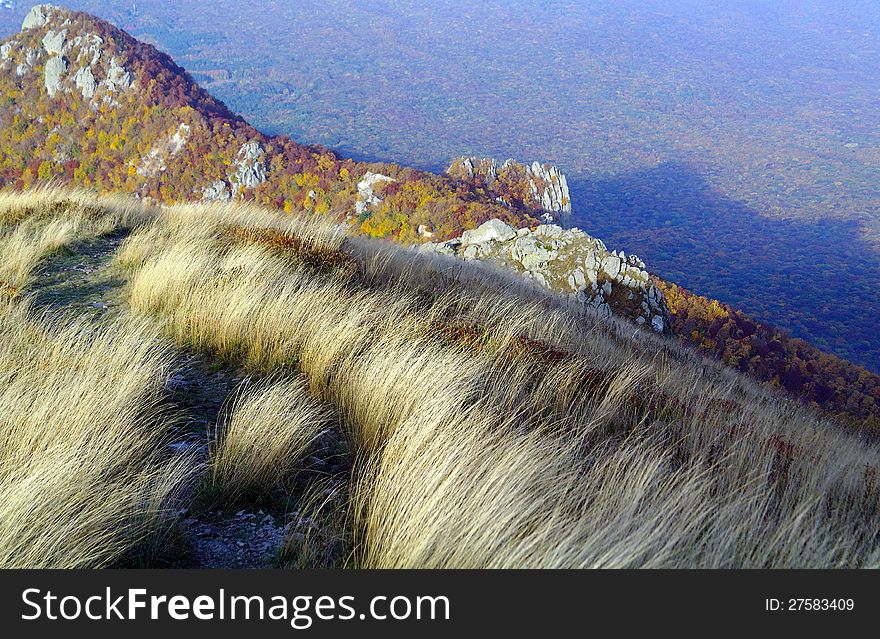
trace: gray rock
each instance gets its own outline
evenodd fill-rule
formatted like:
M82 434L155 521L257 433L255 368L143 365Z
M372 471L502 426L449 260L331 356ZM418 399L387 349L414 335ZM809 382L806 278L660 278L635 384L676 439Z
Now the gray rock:
M359 216L363 214L370 208L379 206L382 200L376 192L379 186L396 181L391 177L367 171L357 186L358 195L355 205L355 213Z
M97 89L97 83L92 73L91 67L85 67L78 70L74 77L74 81L76 86L80 91L84 98L90 99L94 96Z
M526 254L521 258L520 262L526 270L534 271L544 265L555 257L555 254L551 251L539 246L532 252Z
M549 238L562 238L564 231L559 225L545 224L544 225L540 225L534 230L535 235L543 236Z
M61 82L67 70L68 65L65 59L60 56L54 56L48 60L45 66L44 77L45 86L48 93L49 97L54 97L57 92L60 88Z
M67 29L63 29L57 32L53 30L49 30L42 39L42 44L47 53L61 56L66 53L66 40L68 33Z
M50 4L40 4L33 7L24 19L21 29L23 31L44 26L54 12L59 8Z
M11 56L11 52L13 47L13 42L8 42L0 46L0 61L5 62L9 60Z
M500 220L494 218L489 220L473 230L466 231L462 234L461 239L462 244L466 245L471 244L479 244L495 240L503 242L515 238L517 235L516 229Z
M77 36L71 43L70 50L74 50L78 51L76 60L80 65L93 67L98 63L103 52L103 39L98 35L89 33L81 36Z
M526 228L517 230L498 220L491 220L476 229L464 233L460 239L436 244L423 245L419 250L440 254L447 254L472 261L492 263L515 270L524 278L565 295L596 310L600 317L607 317L615 313L623 315L637 324L658 332L668 332L669 311L659 289L651 284L643 262L634 256L628 256L622 251L610 252L601 241L577 229L563 229L556 225L541 225L533 232Z
M483 186L497 196L495 200L509 207L508 202L497 193L493 192L500 171L508 170L513 172L515 180L521 180L527 183L532 200L545 212L540 217L549 222L554 221L557 214L571 212L570 195L566 177L555 166L534 162L530 165L523 165L510 158L499 167L495 158L460 157L453 161L447 170L447 174L459 178L482 178Z
M106 78L104 82L109 92L118 92L127 90L131 86L132 82L131 74L120 64L116 57L112 57Z
M610 254L602 259L601 264L601 268L606 277L612 280L616 278L619 274L621 269L621 264L620 260L616 255Z
M664 319L659 315L655 315L651 321L651 325L654 331L661 333L664 331L665 326Z
M235 163L236 171L231 177L232 183L248 188L254 188L265 182L267 178L265 159L265 152L257 140L251 140L242 146L238 153Z
M226 182L222 180L217 180L203 190L202 199L208 201L229 201L231 198L231 193Z
M571 203L569 189L566 176L559 171L556 166L540 164L536 161L526 169L530 176L530 185L533 197L539 202L544 210L551 213L571 213Z

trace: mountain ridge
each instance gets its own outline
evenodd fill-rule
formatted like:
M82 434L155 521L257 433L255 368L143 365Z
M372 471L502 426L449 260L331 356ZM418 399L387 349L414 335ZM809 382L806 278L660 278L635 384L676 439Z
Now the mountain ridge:
M468 164L455 160L447 177L388 163L365 163L347 159L322 146L301 144L286 136L265 136L213 97L167 55L97 17L48 5L37 5L27 17L22 31L0 44L0 93L5 104L0 114L0 186L26 188L44 181L62 182L105 192L119 191L159 202L240 198L287 211L302 210L344 218L365 234L408 243L443 242L494 219L516 227L536 228L546 213L545 198L558 213L571 206L561 186L554 195L527 197L532 185L515 180L512 184L520 197L508 197L485 177L498 169L494 161L479 161L466 176L459 170ZM858 410L844 411L861 419L880 416L880 378L831 355L830 371L851 370ZM783 368L761 381L821 375L821 368L809 371L810 360L819 360L819 350L799 349L808 357L787 357L776 363ZM796 383L787 391L823 407L831 401L835 412L851 403L846 397L803 394ZM689 329L711 335L714 318L692 319ZM681 339L697 343L689 334L678 333Z

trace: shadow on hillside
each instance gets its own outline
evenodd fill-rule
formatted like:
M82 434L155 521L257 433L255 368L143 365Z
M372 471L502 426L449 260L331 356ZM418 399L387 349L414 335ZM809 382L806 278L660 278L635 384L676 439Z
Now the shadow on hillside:
M880 304L880 254L861 239L858 224L838 221L781 221L763 217L755 210L714 190L697 168L681 163L666 163L651 169L633 172L605 180L570 179L573 200L578 206L571 223L603 239L610 248L638 253L655 273L707 296L718 298L830 351L880 372L880 335L876 330Z

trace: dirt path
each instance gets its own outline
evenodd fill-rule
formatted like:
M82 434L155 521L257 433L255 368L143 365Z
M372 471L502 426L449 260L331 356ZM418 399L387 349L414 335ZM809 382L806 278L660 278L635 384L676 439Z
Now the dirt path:
M313 522L296 511L296 504L286 503L285 507L224 509L222 503L209 510L189 507L180 513L180 529L183 534L183 555L174 565L181 567L208 568L264 568L278 566L279 551L289 536L296 540ZM121 231L80 242L43 260L28 288L36 310L64 317L86 317L97 322L111 320L127 313L125 273L113 264L114 253L127 236L127 232ZM193 352L180 351L178 363L168 383L168 399L183 418L174 433L169 453L195 452L202 461L207 461L208 442L227 403L242 382L254 376L247 371ZM313 482L323 482L335 491L346 484L350 461L338 432L330 432L323 437L297 477L293 498L304 493ZM322 561L332 565L342 550L331 540Z

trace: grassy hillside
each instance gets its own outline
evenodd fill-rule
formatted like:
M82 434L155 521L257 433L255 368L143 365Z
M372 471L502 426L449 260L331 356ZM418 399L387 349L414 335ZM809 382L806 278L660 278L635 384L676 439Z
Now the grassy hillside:
M243 203L152 208L83 194L44 191L0 196L0 271L5 282L0 297L0 493L0 563L5 566L208 565L390 567L713 567L878 566L880 489L876 478L880 452L798 405L672 342L569 305L567 300L472 267L355 236L323 217L284 216Z

